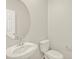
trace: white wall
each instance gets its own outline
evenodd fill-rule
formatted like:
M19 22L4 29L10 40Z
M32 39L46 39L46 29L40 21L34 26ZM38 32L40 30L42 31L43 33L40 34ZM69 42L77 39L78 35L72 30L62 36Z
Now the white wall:
M27 41L31 41L35 43L38 43L41 39L42 41L42 38L48 35L48 18L47 20L48 16L48 13L47 15L48 9L48 3L47 5L48 1L46 0L23 0L21 1L25 1L24 2L28 8L30 12L31 18L31 27L29 32L25 39Z
M71 31L73 30L71 30L72 28L71 24L72 26L71 21L72 23L71 17L72 19L71 14L72 14L71 11L71 2L72 4L71 0L48 0L48 33L49 39L51 42L51 47L54 49L56 49L60 51L64 54L65 58L66 59L71 59L71 48L72 36L71 38L72 32Z

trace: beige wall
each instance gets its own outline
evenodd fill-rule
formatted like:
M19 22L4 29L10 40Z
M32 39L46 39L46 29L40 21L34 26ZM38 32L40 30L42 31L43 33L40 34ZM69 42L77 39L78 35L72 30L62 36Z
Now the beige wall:
M72 1L70 0L48 0L48 35L50 42L51 40L51 45L52 49L56 49L62 52L63 52L63 53L65 57L65 59L71 59L71 47L72 43L71 45L72 40L72 36L71 38L72 32L71 33L72 29L71 31L72 27L71 24L72 26L71 22L72 23L71 17L72 19L71 14L72 14L71 11L72 13L71 9L71 5Z

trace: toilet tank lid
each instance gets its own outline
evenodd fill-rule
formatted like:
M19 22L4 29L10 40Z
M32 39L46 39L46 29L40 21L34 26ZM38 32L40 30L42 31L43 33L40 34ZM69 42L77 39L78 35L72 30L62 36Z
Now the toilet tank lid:
M43 43L49 42L49 40L44 40L40 41L41 45Z

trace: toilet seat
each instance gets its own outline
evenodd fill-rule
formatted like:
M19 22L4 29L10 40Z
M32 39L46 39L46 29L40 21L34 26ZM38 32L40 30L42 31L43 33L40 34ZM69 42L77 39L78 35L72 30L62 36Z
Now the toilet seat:
M46 52L45 55L50 59L63 59L63 55L59 52L55 50L50 50Z

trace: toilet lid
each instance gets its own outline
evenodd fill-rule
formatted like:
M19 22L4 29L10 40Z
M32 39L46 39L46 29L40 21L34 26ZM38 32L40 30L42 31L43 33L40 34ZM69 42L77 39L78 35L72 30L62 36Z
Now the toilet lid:
M55 50L51 50L47 52L46 51L46 55L51 58L63 59L63 55L59 52Z

